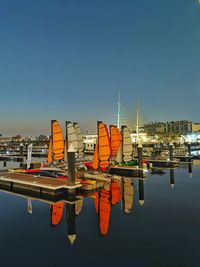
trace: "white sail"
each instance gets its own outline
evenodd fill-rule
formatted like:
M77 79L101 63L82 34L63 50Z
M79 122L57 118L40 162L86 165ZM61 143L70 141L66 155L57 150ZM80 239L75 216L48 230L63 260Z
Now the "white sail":
M121 141L120 145L117 155L115 160L117 161L115 162L122 163L122 143Z
M74 128L71 122L67 122L67 147L68 147L72 144L75 150L78 151L78 142L76 133Z
M132 155L133 151L132 142L130 134L130 130L126 126L122 126L122 138L123 146L122 144L123 150L123 161L127 162L132 160L133 159Z
M80 127L78 123L75 123L73 124L77 139L78 145L78 157L81 158L84 156L83 150L84 150L83 140L81 131Z

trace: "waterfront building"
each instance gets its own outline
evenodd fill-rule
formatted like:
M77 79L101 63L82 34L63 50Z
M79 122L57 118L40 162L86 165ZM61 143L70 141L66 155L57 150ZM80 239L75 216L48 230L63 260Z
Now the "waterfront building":
M94 151L94 150L97 140L98 135L96 134L83 134L82 138L83 137L84 150L87 151L92 151L90 152Z
M193 125L192 121L186 120L182 120L178 121L156 122L151 122L147 124L144 125L144 130L147 134L151 135L160 134L173 134L178 135L185 134L189 132L192 132L192 125Z
M198 133L199 131L200 133L200 123L192 123L192 132Z

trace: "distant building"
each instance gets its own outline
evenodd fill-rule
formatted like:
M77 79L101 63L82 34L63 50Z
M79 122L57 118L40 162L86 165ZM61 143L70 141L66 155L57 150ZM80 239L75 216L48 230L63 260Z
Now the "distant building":
M191 121L185 120L181 120L179 121L160 122L152 122L144 125L144 130L147 134L151 135L158 134L177 134L179 135L184 134L190 132L192 132L192 127L193 123ZM199 123L199 127L200 129L200 125Z
M84 147L85 151L94 151L95 145L96 145L97 137L99 137L95 134L86 134L84 135L83 133L83 139Z
M192 123L192 132L200 132L200 123Z

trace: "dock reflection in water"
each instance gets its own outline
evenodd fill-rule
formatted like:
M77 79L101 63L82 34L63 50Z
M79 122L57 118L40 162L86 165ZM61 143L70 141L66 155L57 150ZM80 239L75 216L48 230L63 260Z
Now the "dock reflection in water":
M100 266L113 263L117 265L120 261L123 266L199 266L198 254L200 238L199 233L200 217L199 213L200 193L199 195L200 183L199 179L200 173L200 168L196 166L193 170L193 180L188 179L188 172L185 168L164 170L161 175L154 172L146 179L124 178L119 182L108 184L99 191L86 194L81 194L71 199L63 200L63 207L57 202L49 201L26 195L0 191L1 226L0 230L1 238L0 242L2 254L1 262L3 266L10 266L17 262L21 262L20 266L64 266L68 265L83 266L87 261L87 266ZM23 249L25 254L14 253ZM14 258L8 257L10 253L14 254ZM169 183L174 189L170 190ZM172 245L177 249L171 250ZM58 204L57 209L52 210ZM54 254L58 255L56 259Z

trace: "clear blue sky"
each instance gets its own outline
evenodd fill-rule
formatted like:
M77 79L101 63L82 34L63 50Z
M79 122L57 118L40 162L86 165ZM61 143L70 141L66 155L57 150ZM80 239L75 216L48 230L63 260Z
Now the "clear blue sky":
M196 0L16 0L0 0L0 88L1 94L0 117L0 133L11 135L19 133L32 135L50 132L50 119L57 119L63 124L65 120L78 121L83 129L89 128L92 132L96 127L96 120L106 120L113 104L117 101L117 93L121 92L122 103L126 108L129 120L133 123L136 109L136 99L139 98L143 116L146 121L161 121L185 119L200 121L199 111L200 99L200 13Z

